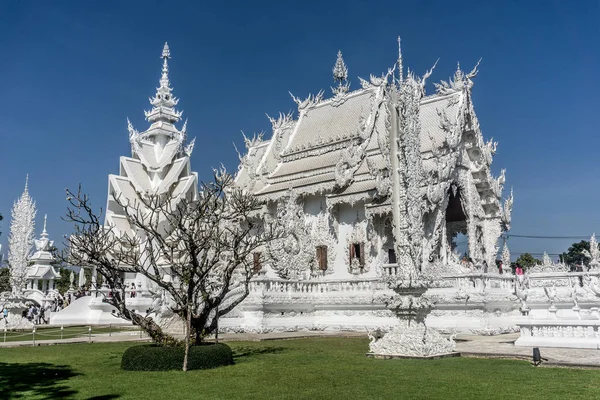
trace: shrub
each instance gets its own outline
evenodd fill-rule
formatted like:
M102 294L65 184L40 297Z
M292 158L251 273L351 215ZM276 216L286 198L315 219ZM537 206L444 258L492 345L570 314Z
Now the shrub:
M129 347L124 353L122 357L121 367L123 370L140 371L151 371L182 370L185 348L181 346L173 347L158 346L153 344ZM214 368L220 366L234 364L232 351L229 346L221 343L190 346L188 357L188 370Z

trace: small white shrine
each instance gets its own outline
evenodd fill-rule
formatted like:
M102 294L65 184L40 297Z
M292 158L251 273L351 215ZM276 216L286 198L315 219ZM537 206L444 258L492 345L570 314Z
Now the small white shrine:
M45 296L51 291L56 291L56 280L60 279L60 275L51 264L56 260L50 251L54 242L48 239L48 234L46 230L46 225L47 217L45 214L44 219L44 227L39 239L34 240L34 244L36 250L29 260L33 264L29 266L27 272L27 279L26 290L40 290Z

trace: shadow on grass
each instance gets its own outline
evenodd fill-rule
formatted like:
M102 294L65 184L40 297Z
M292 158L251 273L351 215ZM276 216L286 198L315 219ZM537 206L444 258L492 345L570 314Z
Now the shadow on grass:
M234 348L233 353L234 360L243 357L249 357L257 355L266 354L279 353L285 350L284 347L247 347L243 346L243 347Z
M67 366L61 366L44 363L0 363L0 400L6 399L23 398L35 395L42 398L53 399L67 399L72 397L77 392L69 388L62 383L70 378L81 374L75 372Z

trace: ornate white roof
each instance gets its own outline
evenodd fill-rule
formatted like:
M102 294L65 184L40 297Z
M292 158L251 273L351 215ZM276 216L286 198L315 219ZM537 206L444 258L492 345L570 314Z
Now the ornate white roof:
M343 153L352 141L360 139L360 123L368 118L376 96L376 87L349 92L346 99L341 105L330 99L302 111L287 146L275 157L270 153L276 150L265 141L255 151L251 149L247 157L251 158L238 174L238 184L243 185L251 182L248 169L254 167L253 174L261 175L261 162L270 157L279 159L272 172L264 176L263 185L253 187L253 191L260 196L278 192L282 193L292 188L309 191L331 191L335 185L335 168ZM461 92L455 92L449 95L441 96L437 95L428 97L422 101L420 115L422 131L421 150L424 160L431 158L433 149L441 146L446 135L440 125L440 113L444 112L448 118L456 120L462 97ZM385 161L378 140L378 135L387 135L384 122L387 112L385 107L381 107L376 118L374 133L367 139L366 155L374 166L379 169L385 168ZM366 191L376 188L375 178L369 171L367 164L363 159L354 176L354 180L369 180L368 184L363 183L359 186ZM354 193L356 189L345 188L346 193L350 190ZM433 169L434 165L430 165L427 169Z

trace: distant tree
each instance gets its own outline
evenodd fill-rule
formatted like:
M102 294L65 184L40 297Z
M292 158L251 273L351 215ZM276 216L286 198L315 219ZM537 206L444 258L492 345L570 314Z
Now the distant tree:
M528 269L536 265L542 264L541 263L541 261L535 258L529 253L524 253L520 255L516 261L524 270Z
M9 268L5 267L0 267L0 293L3 292L11 291L10 280L10 272Z
M63 294L67 292L69 288L70 284L70 276L71 270L67 268L64 259L56 246L52 246L49 250L53 256L54 260L51 264L58 273L60 274L60 278L55 282L56 288L59 292L59 293Z
M568 265L574 265L582 262L588 265L590 258L586 256L584 250L589 251L590 249L590 245L589 241L583 240L577 243L574 243L569 247L567 252L563 252L560 258L562 262Z

